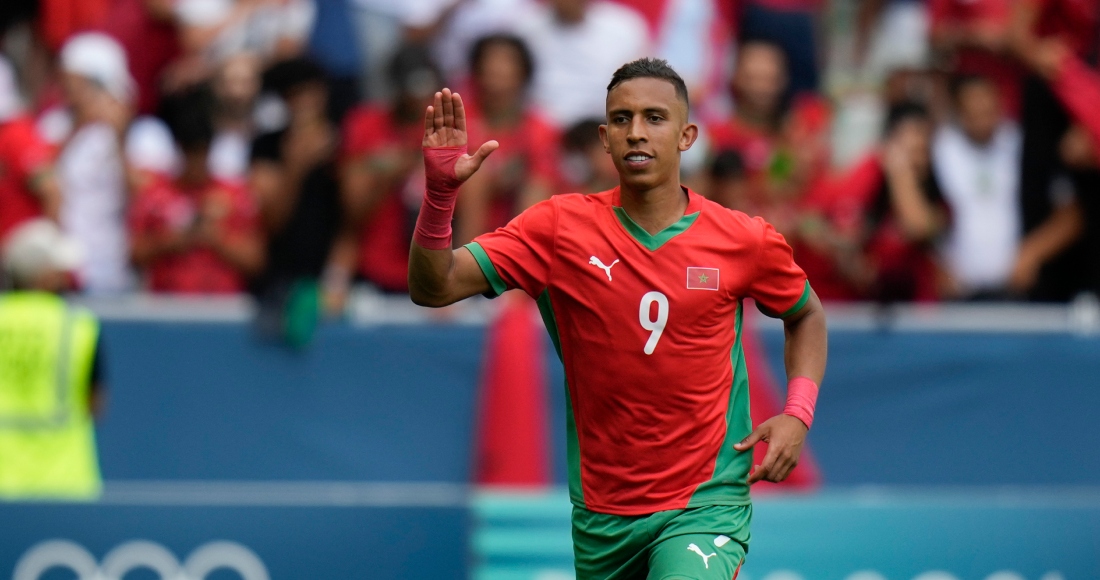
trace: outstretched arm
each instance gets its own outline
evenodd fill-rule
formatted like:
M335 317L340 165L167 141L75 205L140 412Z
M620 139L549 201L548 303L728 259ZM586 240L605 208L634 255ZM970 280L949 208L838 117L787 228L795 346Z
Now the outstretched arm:
M472 156L467 153L466 119L461 97L445 88L435 94L434 103L426 108L423 142L427 185L424 201L419 214L410 251L409 272L409 288L412 301L421 306L439 307L448 305L468 297L489 291L491 287L471 253L463 248L453 251L451 224L459 186L477 171L483 161L500 145L495 141L487 141Z
M816 294L811 292L811 296L802 309L784 320L785 336L785 363L788 379L788 391L787 404L784 412L760 424L745 440L734 446L739 451L750 450L757 442L764 441L768 443L768 448L764 461L755 467L749 478L750 484L761 480L779 482L785 479L797 464L804 441L812 419L818 385L824 377L827 354L827 332L824 310Z

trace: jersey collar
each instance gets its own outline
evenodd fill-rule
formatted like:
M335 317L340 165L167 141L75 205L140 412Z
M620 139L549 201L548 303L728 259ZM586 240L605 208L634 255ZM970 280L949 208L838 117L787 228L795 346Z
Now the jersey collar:
M612 208L622 228L641 245L651 251L655 251L673 238L689 229L699 216L703 205L703 198L686 187L680 186L688 196L688 205L683 216L677 221L656 234L651 234L634 221L621 206L620 188L616 187L612 193Z

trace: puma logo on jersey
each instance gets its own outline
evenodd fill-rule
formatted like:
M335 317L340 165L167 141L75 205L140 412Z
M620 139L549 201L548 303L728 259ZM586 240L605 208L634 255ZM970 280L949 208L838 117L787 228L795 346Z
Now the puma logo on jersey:
M611 268L620 261L616 259L609 265L604 265L601 260L594 256L591 256L589 263L590 265L594 265L601 269L605 271L609 281L613 281L612 280Z
M715 556L716 552L708 555L704 554L702 550L695 544L691 543L686 549L694 552L703 558L706 569L709 569L709 558Z

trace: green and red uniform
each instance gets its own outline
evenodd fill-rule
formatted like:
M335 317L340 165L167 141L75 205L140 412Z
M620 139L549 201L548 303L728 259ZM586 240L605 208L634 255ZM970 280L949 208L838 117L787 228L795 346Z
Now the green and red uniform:
M738 452L732 446L751 433L747 379L740 339L743 300L752 297L763 311L784 317L799 311L810 297L809 283L783 238L768 223L722 207L690 191L684 217L654 236L633 222L620 205L618 188L593 195L558 195L527 210L503 228L479 237L467 246L490 282L494 295L517 287L536 299L565 369L567 396L567 444L570 495L573 505L578 574L589 555L580 542L594 530L584 522L602 518L601 529L608 529L607 517L637 523L638 517L661 513L679 522L701 507L732 506L737 530L683 528L683 533L731 534L743 550L748 537L750 451ZM682 547L676 550L712 568L715 564ZM709 541L700 551L715 551ZM652 541L640 547L657 549ZM649 569L658 567L650 555Z

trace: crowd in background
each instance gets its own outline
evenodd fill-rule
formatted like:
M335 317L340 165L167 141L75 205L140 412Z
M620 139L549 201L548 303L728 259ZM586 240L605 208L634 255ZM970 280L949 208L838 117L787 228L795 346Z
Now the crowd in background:
M765 217L784 234L822 299L894 301L1029 299L1060 302L1100 287L1100 78L1093 72L1100 34L1100 0L405 0L5 0L0 10L0 244L41 231L41 220L53 221L80 253L69 284L82 294L109 295L136 291L197 294L252 293L268 303L338 313L357 283L396 293L405 292L408 246L425 185L420 147L424 109L436 90L449 85L465 97L472 144L495 138L502 146L461 190L454 228L456 246L503 224L525 208L560 192L598 192L618 185L615 169L598 138L607 83L617 66L644 55L663 57L685 78L702 138L683 158L683 183L726 207Z

